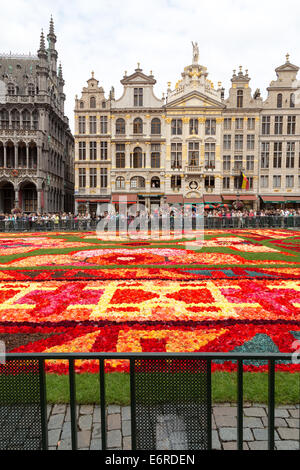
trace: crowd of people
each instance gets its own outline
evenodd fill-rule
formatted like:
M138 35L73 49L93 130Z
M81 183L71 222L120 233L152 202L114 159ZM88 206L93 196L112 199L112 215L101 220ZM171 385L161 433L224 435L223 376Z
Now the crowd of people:
M63 212L59 213L26 213L16 212L9 214L0 213L0 230L10 231L15 229L34 230L84 230L95 229L100 221L104 219L111 221L122 221L126 220L128 224L135 219L145 222L146 221L150 222L154 219L163 220L168 217L173 225L175 219L189 216L193 219L204 216L205 226L211 228L255 226L275 226L282 227L289 226L300 227L300 208L296 209L279 208L254 210L245 208L237 210L226 207L218 207L207 209L190 205L184 208L165 205L160 207L156 207L150 214L143 205L143 209L139 210L129 207L126 212L109 209L99 214L84 212L76 214Z

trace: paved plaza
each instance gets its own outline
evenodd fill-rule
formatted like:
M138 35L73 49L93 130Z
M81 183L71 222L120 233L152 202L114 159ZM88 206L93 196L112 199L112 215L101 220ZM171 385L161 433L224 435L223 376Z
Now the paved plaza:
M229 404L213 405L212 428L212 445L215 450L235 450L237 446L236 438L237 434L237 407ZM300 450L300 405L289 405L276 408L275 413L275 449L280 450ZM266 405L248 403L244 405L244 450L267 450L268 441L267 426L268 418ZM122 407L115 405L110 405L107 409L107 444L108 450L131 450L131 431L130 406ZM78 437L78 448L82 450L101 450L101 428L100 405L79 405L77 409ZM49 450L66 450L71 449L71 436L70 409L69 405L59 404L55 405L48 405ZM165 439L165 449L162 445L162 440L158 443L159 450L176 450L176 446L172 445L172 440L170 435L169 440ZM181 446L177 450L184 450Z

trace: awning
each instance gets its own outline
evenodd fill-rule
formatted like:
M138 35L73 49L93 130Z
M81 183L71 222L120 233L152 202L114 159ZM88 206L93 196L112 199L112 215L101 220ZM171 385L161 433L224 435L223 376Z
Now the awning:
M220 195L204 195L203 198L205 203L222 203L222 199Z
M203 198L185 198L184 200L184 204L202 204L203 202Z
M253 201L257 200L257 196L256 195L246 194L242 194L240 195L239 196L239 200L244 201ZM233 195L222 195L223 200L226 201L234 201L238 198L236 194L231 194Z
M290 195L292 196L285 196L285 202L288 203L300 203L300 196L294 196Z
M183 204L183 195L167 195L166 198L166 203L178 203Z
M138 201L138 199L137 194L113 194L112 197L112 203L137 203Z
M264 203L284 203L286 202L284 196L268 196L262 195L264 196L260 196Z
M240 195L239 198L240 200L245 201L255 201L257 200L257 196L255 195L247 195L243 194L245 195Z
M223 200L226 201L232 201L236 200L236 195L232 194L233 195L222 195Z

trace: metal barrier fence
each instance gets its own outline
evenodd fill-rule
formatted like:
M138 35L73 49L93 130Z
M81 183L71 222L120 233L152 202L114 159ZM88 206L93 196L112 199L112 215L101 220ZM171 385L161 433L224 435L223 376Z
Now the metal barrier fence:
M275 216L247 217L204 217L204 221L203 225L204 229L254 229L269 228L292 229L300 229L300 215L298 216L279 217ZM99 221L92 219L90 220L77 220L59 221L57 224L53 221L43 221L39 222L35 221L20 220L0 221L0 232L32 232L71 231L96 231ZM165 227L162 217L155 220L148 220L147 223L150 231L152 226L161 230ZM176 225L176 219L170 216L170 229L173 230ZM193 217L191 222L193 231L197 229L197 219ZM119 221L117 218L113 230L119 231ZM127 219L127 229L133 220ZM182 219L182 229L184 229L184 219Z
M76 392L75 360L96 360L99 364L99 387L100 393L102 450L106 450L107 445L105 381L105 361L117 359L130 361L130 394L132 450L156 449L156 431L155 424L159 418L175 413L179 420L185 424L186 434L185 449L181 446L180 450L208 450L212 449L212 362L217 361L237 361L237 450L243 450L243 365L245 361L265 361L268 365L268 450L274 450L275 380L275 369L276 361L292 361L292 353L266 353L262 354L226 353L79 353L70 354L62 353L49 354L37 353L32 354L8 353L5 364L0 365L0 450L23 449L48 449L47 409L45 360L67 360L69 365L69 383L70 403L72 450L77 450ZM164 420L160 418L160 426L164 426Z

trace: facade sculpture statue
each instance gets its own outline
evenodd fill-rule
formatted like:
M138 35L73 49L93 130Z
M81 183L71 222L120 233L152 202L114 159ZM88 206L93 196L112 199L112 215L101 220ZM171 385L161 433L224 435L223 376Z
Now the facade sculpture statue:
M195 44L192 40L193 52L193 64L198 64L199 56L199 49L198 44L196 41Z

